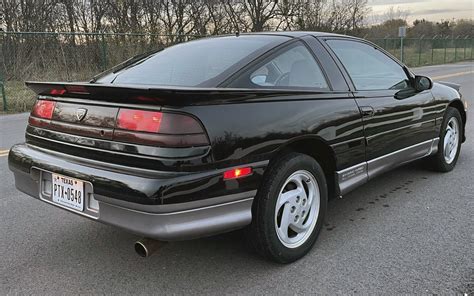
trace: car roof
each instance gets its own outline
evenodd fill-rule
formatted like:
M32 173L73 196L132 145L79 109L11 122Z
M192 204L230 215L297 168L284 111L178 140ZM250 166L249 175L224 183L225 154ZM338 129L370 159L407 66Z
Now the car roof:
M258 32L238 33L241 35L272 35L289 37L294 38L299 38L304 36L311 35L317 37L340 37L351 38L360 39L358 38L353 36L333 33L328 32L308 31L269 31L267 32ZM232 34L228 34L227 36L228 36Z

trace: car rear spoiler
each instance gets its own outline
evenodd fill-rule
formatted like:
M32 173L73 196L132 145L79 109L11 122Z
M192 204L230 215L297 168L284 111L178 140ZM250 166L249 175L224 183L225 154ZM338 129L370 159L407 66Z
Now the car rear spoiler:
M90 100L153 105L167 105L174 106L216 104L231 103L254 100L271 100L276 97L300 95L307 95L309 99L312 94L320 94L325 92L316 92L312 90L297 89L293 90L270 89L220 88L175 87L144 85L128 85L124 84L116 85L112 84L59 82L38 82L31 81L24 83L37 94L41 96L72 98L77 98Z

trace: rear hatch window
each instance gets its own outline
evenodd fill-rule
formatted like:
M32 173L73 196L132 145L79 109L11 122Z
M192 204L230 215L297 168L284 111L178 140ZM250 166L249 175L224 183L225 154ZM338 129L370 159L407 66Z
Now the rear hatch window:
M98 79L96 83L133 84L139 84L173 86L216 86L214 80L222 75L231 74L245 65L252 58L289 39L283 36L259 35L233 36L209 38L179 44L149 55L123 68Z

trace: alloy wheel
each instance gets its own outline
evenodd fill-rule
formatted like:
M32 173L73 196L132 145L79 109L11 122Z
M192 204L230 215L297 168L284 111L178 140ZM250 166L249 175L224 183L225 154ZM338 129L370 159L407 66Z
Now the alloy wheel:
M281 189L278 197L275 209L275 228L278 237L281 243L288 248L297 248L306 242L311 235L316 225L318 219L320 204L320 193L318 184L314 176L309 172L305 170L298 170L288 177Z

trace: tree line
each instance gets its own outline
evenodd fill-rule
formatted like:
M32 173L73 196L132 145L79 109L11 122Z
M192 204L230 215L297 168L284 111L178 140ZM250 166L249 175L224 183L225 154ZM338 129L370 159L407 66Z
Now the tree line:
M406 22L406 12L392 9L388 11L376 25L368 26L370 9L367 0L239 0L117 0L0 0L0 30L7 31L51 32L133 32L172 35L213 35L240 32L251 32L271 30L298 30L327 31L369 37L395 37L399 26L409 26L408 37L459 36L473 36L474 28L472 20L431 22L427 20L417 20L410 24Z
M425 19L417 19L410 24L405 19L399 18L390 18L382 23L365 28L360 33L367 38L390 38L397 37L398 32L398 28L403 26L407 27L407 38L443 38L450 37L455 38L459 37L466 38L474 38L474 24L473 20L466 20L462 19L458 20L446 20L435 22L429 21Z
M122 0L118 1L104 0L2 0L0 27L6 31L32 31L41 32L45 31L92 32L135 32L159 34L176 34L211 35L238 32L252 32L268 30L309 30L332 31L345 33L360 30L369 11L367 0L281 0L277 1L259 0L225 0L221 1L209 0L205 1L177 0Z

